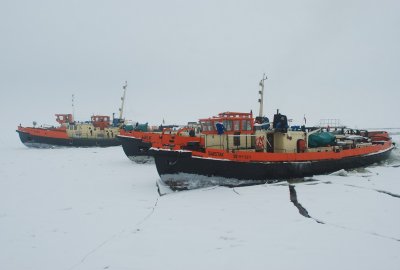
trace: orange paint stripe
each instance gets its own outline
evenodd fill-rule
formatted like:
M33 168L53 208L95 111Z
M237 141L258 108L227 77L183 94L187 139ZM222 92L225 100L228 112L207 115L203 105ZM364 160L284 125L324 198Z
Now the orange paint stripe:
M68 135L65 128L49 129L39 128L19 127L18 126L18 130L32 135L33 136L38 136L51 138L68 139L69 139Z
M228 152L226 150L212 149L206 149L206 153L193 151L193 156L196 156L206 158L226 159L241 162L293 162L327 160L331 159L336 160L342 159L342 158L359 156L376 153L380 151L387 150L391 147L391 142L385 142L385 145L373 145L368 147L344 150L336 153L332 151L326 152L317 152L295 153L270 153L242 151Z

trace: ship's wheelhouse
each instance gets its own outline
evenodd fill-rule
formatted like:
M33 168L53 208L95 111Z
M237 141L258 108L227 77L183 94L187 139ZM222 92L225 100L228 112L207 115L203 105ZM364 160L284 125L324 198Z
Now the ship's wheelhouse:
M213 117L199 120L202 129L202 133L207 135L220 134L238 134L236 133L245 134L249 134L253 133L254 119L252 113L227 112L225 112Z
M56 118L56 121L60 124L72 123L74 122L72 114L55 114Z
M91 121L94 127L99 128L102 130L110 126L110 118L109 116L95 115L91 117Z

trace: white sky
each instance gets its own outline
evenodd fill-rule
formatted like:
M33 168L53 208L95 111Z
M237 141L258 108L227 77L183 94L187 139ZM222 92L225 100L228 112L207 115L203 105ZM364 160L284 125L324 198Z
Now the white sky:
M71 95L75 93L76 120L87 120L93 113L110 115L118 110L124 80L129 83L126 104L126 118L159 125L164 117L167 123L183 123L214 115L223 111L251 111L258 113L258 83L264 72L268 75L264 111L269 118L278 108L296 123L302 123L304 113L311 125L323 118L340 118L346 125L360 127L399 127L400 43L400 1L264 1L182 1L125 1L121 0L107 1L54 1L0 0L0 109L12 133L19 123L30 126L34 119L40 123L55 124L54 114L71 112Z

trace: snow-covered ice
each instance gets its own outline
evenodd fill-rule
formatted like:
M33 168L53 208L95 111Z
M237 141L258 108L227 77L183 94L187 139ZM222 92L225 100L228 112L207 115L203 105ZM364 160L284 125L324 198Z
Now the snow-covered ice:
M308 213L310 218L303 216L291 200L288 182L237 188L211 187L179 192L163 192L161 197L156 184L159 177L153 164L135 164L127 158L120 147L100 148L29 149L19 143L6 143L2 141L0 159L0 269L14 270L31 269L49 270L60 269L175 269L379 269L400 269L400 154L396 148L391 161L359 170L350 171L344 174L315 176L302 183L291 183L297 195L297 201ZM400 136L396 134L395 141L400 142Z

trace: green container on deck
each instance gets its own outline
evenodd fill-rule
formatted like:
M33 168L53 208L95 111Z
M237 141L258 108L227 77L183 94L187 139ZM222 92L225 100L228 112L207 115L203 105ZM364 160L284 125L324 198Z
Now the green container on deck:
M137 123L136 125L125 125L124 128L125 131L134 131L132 130L146 132L148 131L148 123L142 124Z
M335 145L335 136L333 133L327 132L319 132L321 133L316 133L309 135L308 140L308 146L312 148L315 147L322 147Z
M124 128L125 131L131 131L135 128L131 125L125 125Z
M135 128L134 129L135 131L139 131L146 132L148 131L148 123L144 123L146 124L137 124Z

